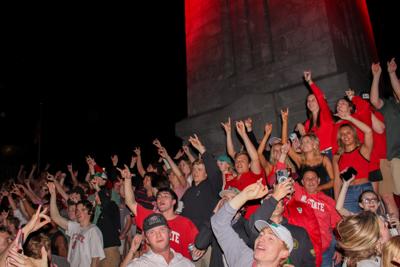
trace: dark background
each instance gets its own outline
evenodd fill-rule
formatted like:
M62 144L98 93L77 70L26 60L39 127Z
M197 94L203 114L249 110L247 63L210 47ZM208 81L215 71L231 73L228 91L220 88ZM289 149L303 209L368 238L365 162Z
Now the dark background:
M37 160L39 135L41 138L41 162L65 164L70 162L83 163L84 155L92 154L101 162L105 162L112 153L119 153L123 159L127 160L135 146L141 144L145 159L155 152L150 142L157 136L174 153L181 143L174 135L174 123L184 118L186 114L185 40L184 29L184 0L169 1L138 1L125 6L120 4L95 5L81 4L74 6L59 4L28 5L8 7L0 6L0 154L1 166L15 166L20 163L31 164ZM400 64L398 28L398 12L393 1L367 0L382 66L391 57L396 56Z

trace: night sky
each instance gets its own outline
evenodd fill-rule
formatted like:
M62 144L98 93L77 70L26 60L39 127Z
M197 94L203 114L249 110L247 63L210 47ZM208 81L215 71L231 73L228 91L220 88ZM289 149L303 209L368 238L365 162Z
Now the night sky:
M136 145L143 144L145 154L149 155L155 152L150 143L157 135L167 147L174 152L180 143L174 136L174 123L186 117L185 39L184 34L184 0L169 1L137 1L125 6L119 4L98 5L81 4L74 6L58 4L44 5L34 4L0 8L0 159L3 166L22 162L28 164L36 161L39 119L42 118L42 162L82 163L84 155L91 154L104 161L113 153L120 153L123 159L127 159ZM396 55L400 64L400 42L395 40L398 36L397 25L398 9L383 2L397 2L393 1L369 0L368 3L380 57L382 62Z

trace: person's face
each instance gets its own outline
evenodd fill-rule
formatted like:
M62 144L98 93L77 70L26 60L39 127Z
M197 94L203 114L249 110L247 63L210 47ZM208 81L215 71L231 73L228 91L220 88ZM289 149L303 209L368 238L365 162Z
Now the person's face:
M354 137L352 129L350 127L344 126L345 127L341 127L339 131L339 135L341 142L345 145L350 145L354 143Z
M176 202L172 197L170 193L168 192L161 192L157 194L157 200L156 198L157 206L158 208L161 213L172 209L173 211L173 208Z
M382 243L386 243L391 237L389 230L386 224L382 219L378 219L380 231L380 239Z
M312 139L310 137L306 136L301 139L301 149L304 153L313 151L314 147L314 143Z
M151 186L151 179L150 177L146 175L144 178L143 183L144 187L146 188L150 188Z
M223 161L217 161L217 165L219 169L222 173L228 172L230 167L230 166L227 162Z
M273 160L278 161L281 155L281 149L282 145L280 144L274 144L271 149L271 155Z
M185 176L189 175L191 173L191 169L189 164L184 160L181 160L179 163L179 167L182 173L184 173Z
M73 221L76 221L76 205L69 205L68 208L68 218Z
M375 194L369 192L363 194L362 197L361 201L360 206L364 211L370 211L376 213L379 206L379 200Z
M0 232L0 254L2 254L8 247L11 242L11 235L10 237L9 233L5 232Z
M145 232L146 240L149 245L154 253L158 253L163 252L169 249L170 231L168 227L166 226L157 226Z
M249 171L250 166L248 157L245 155L240 155L236 157L235 162L235 167L238 174L242 174Z
M320 181L320 180L315 172L311 171L307 171L303 176L302 182L307 193L312 194L316 193L318 192L318 188Z
M319 111L319 105L317 100L315 96L315 95L312 94L307 97L307 108L312 112Z
M49 193L48 188L47 186L42 186L39 193L40 198L42 198Z
M336 107L336 111L340 114L350 114L351 112L351 108L349 104L346 100L342 99L338 101Z
M279 259L282 259L288 256L288 251L285 247L283 241L278 238L268 226L261 231L259 235L255 241L254 250L254 259L258 262L275 262Z
M82 204L78 204L76 207L76 216L77 222L81 224L82 223L90 222L90 217L91 217L88 212L87 208L83 205Z
M195 164L193 167L192 175L195 182L196 183L198 183L206 179L207 177L206 169L205 168L204 164Z

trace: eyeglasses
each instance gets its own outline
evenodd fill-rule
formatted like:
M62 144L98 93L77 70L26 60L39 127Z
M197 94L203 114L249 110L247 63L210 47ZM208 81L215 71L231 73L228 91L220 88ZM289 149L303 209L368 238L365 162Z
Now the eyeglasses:
M375 204L379 203L379 200L376 198L368 199L370 198L364 198L366 199L362 199L362 203L363 202L366 204Z

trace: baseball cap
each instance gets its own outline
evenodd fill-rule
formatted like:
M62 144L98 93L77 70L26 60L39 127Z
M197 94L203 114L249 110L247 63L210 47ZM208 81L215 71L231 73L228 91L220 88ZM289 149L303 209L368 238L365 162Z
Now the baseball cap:
M226 162L230 165L232 166L233 164L232 159L231 161L230 157L225 154L221 155L217 158L217 161Z
M263 220L257 220L254 225L256 229L260 232L266 227L269 227L277 237L283 241L287 246L289 250L289 254L292 250L294 245L292 236L289 230L285 227L279 224L273 223L269 223Z
M228 188L221 191L220 191L219 195L222 199L224 195L228 193L232 193L236 195L240 193L240 190L235 187L233 187L229 186Z
M154 213L145 218L145 219L143 223L143 231L146 232L155 227L162 226L168 226L167 220L165 218L162 214L158 213Z
M270 150L273 145L281 142L281 138L277 137L270 137L268 141L268 145L266 149L267 151L271 151Z
M107 180L108 178L107 174L104 172L96 172L94 175L94 177L99 177L103 179Z

